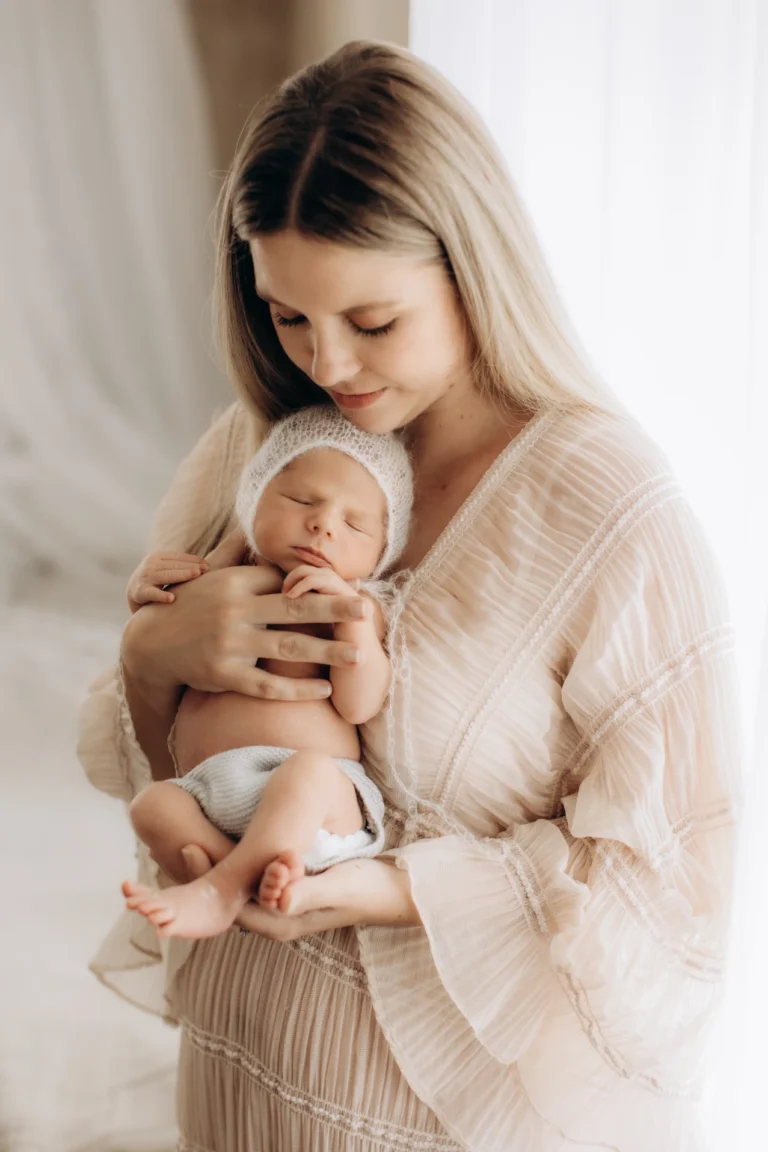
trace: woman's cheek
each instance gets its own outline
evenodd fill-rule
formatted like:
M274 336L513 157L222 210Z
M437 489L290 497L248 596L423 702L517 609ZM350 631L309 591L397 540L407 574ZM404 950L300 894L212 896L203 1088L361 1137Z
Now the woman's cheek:
M312 352L308 337L299 330L282 329L276 326L276 332L283 351L293 363L308 375L312 360Z

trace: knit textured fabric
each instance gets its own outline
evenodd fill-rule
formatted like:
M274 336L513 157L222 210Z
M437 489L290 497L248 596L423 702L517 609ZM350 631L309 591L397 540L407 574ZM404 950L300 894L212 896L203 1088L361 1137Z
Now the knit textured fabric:
M387 505L386 543L378 564L372 575L374 579L386 571L400 556L407 542L413 499L413 478L407 451L397 434L376 434L359 429L331 406L315 406L300 410L277 423L244 470L236 499L236 514L250 546L256 551L253 530L255 512L266 487L292 460L312 450L327 448L342 452L358 462L372 475L384 493Z

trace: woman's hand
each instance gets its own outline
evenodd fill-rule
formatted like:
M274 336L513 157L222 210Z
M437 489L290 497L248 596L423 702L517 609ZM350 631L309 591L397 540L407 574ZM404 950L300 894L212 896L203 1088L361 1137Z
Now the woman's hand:
M255 666L258 660L271 659L352 668L359 662L359 650L348 642L324 639L299 632L267 629L266 625L301 625L359 621L371 616L372 606L362 597L315 595L292 599L280 593L282 578L275 568L243 566L210 571L192 582L174 587L175 603L162 605L146 604L129 620L124 631L121 657L127 677L140 687L142 697L156 691L166 695L185 684L207 692L234 691L256 697L292 700L323 698L330 694L330 682L319 679L296 679L272 675Z
M390 861L381 859L353 859L337 865L320 874L304 877L289 886L291 910L287 913L266 911L254 902L249 902L237 917L237 924L248 930L274 940L289 941L306 935L359 924L409 927L421 924L420 916L411 896L409 874ZM195 857L195 866L189 868L191 880L209 870L203 863L204 853Z

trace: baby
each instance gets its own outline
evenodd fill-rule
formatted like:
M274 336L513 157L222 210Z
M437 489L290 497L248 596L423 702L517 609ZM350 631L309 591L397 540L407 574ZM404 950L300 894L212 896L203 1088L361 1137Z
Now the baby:
M180 778L152 783L135 798L130 809L133 826L156 860L183 860L182 852L202 848L214 862L214 868L192 883L156 890L128 882L122 886L127 905L155 923L161 936L206 937L225 931L256 891L261 907L290 912L290 884L307 872L318 872L348 858L377 855L383 847L383 800L362 769L357 727L379 712L389 691L390 665L382 644L385 628L379 604L358 587L359 581L377 577L397 559L406 544L412 501L412 478L407 453L397 436L362 432L331 407L315 407L293 414L276 425L243 473L235 507L242 530L229 535L206 559L169 553L149 556L132 576L127 593L132 611L146 602L173 599L163 585L194 579L209 569L231 566L247 542L256 563L274 573L274 588L292 599L312 593L367 597L373 611L365 620L328 626L289 626L291 630L348 641L362 652L357 666L330 669L331 699L292 702L255 698L233 692L209 693L186 688L174 726L173 741ZM313 677L323 673L317 666L270 659L260 664L276 675Z

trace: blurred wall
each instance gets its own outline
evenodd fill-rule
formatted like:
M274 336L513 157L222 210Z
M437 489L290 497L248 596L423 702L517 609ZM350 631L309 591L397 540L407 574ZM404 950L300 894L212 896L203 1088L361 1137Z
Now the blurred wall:
M219 171L229 167L240 132L252 107L293 71L329 53L351 39L366 38L387 40L407 46L409 7L408 0L186 0L210 95L212 120L216 137L216 161Z

